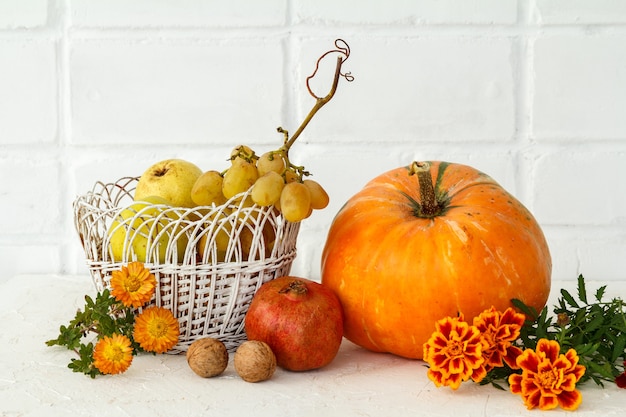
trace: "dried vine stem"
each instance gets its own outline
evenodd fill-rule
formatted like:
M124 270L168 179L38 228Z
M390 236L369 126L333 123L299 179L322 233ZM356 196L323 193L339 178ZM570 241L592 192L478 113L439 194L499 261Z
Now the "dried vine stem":
M310 95L316 99L315 104L295 133L289 138L288 132L280 126L277 130L285 136L285 143L282 148L286 155L290 148L302 132L319 109L332 99L337 89L339 78L342 77L349 82L353 81L354 79L350 72L342 73L341 70L343 63L349 58L350 52L349 46L343 39L335 39L335 48L326 52L317 60L315 70L306 80L306 85ZM315 76L319 68L320 62L327 56L334 53L338 53L334 79L330 90L326 96L322 97L317 96L312 90L310 86L310 82Z

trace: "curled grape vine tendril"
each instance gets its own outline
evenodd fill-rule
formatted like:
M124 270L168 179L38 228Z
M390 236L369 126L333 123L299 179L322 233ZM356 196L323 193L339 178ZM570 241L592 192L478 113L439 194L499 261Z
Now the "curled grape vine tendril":
M340 77L351 83L354 79L350 72L342 73L341 71L343 63L350 57L350 47L343 39L336 39L334 44L335 48L328 51L321 55L316 64L314 72L306 78L306 86L309 93L316 101L313 107L295 133L289 138L288 131L279 126L278 131L286 137L282 149L286 156L290 148L308 124L317 111L332 99L337 89ZM334 78L331 88L327 95L323 97L316 95L310 87L310 80L314 78L317 73L320 64L323 59L331 54L338 54Z

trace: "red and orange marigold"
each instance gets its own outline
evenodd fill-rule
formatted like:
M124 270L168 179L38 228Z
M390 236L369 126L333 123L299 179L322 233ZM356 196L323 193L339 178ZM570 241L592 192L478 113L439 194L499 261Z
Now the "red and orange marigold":
M570 349L564 354L560 354L560 346L557 341L544 339L540 339L535 350L527 349L517 358L517 364L522 370L522 374L514 374L509 376L509 381L511 392L522 396L524 402L528 409L539 408L543 410L553 409L560 405L564 410L575 410L582 401L582 395L576 388L576 384L585 373L585 367L578 364L578 355L574 349Z
M487 372L497 367L501 367L506 363L511 369L517 369L516 359L522 353L522 349L512 344L520 337L520 331L525 321L525 315L516 313L514 309L509 307L503 312L497 311L494 306L490 309L483 312L478 316L474 318L473 323L481 333L484 341L483 356L485 359L485 367Z
M448 386L456 390L461 383L470 379L478 382L486 376L483 353L483 341L480 331L475 327L464 321L462 316L458 317L447 317L437 322L435 331L423 347L423 358L429 364L428 377L438 386Z

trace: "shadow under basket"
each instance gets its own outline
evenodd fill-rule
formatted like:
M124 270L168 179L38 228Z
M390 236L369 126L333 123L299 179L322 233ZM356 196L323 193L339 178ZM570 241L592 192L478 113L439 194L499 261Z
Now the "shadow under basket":
M179 322L180 334L178 343L169 353L185 352L194 341L206 337L220 339L231 353L246 339L244 321L251 300L262 284L278 277L289 274L296 252L296 243L300 224L286 221L275 207L261 207L251 203L247 193L238 194L221 206L202 206L189 209L150 203L134 202L133 197L138 177L125 177L114 183L96 183L92 191L77 198L73 205L75 226L86 256L87 265L97 291L109 288L111 273L132 261L141 261L155 275L157 282L155 294L146 306L154 305L170 309Z

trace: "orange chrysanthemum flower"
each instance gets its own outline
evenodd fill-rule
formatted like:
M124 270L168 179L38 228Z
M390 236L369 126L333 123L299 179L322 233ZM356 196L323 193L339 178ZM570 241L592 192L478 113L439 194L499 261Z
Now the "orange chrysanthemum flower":
M448 386L456 390L462 382L471 379L478 383L486 374L482 353L483 341L479 330L463 320L463 316L454 318L448 317L437 322L435 331L423 347L423 357L429 364L428 377L438 386Z
M518 369L516 362L517 357L522 353L522 349L512 344L520 337L520 331L525 321L525 315L517 313L511 308L507 308L502 314L493 307L474 318L473 323L482 334L485 344L483 351L483 356L485 359L485 367L487 372L496 367L502 367L504 362L512 369Z
M133 336L134 340L146 351L158 353L163 353L174 347L178 343L179 329L179 324L170 310L160 307L153 306L146 309L136 317L135 322Z
M578 355L574 349L570 349L564 354L560 354L560 346L557 341L544 339L540 339L535 350L527 349L517 358L517 364L522 370L522 374L514 374L509 376L509 381L511 392L522 396L524 402L528 409L538 407L543 410L553 409L560 405L564 410L575 410L582 401L582 395L576 388L576 384L585 373L585 367L578 364Z
M97 342L93 353L94 365L102 374L116 374L123 373L131 364L133 357L132 355L133 351L130 339L124 335L114 334L111 337L105 336Z
M113 271L110 282L112 289L111 293L117 300L121 302L127 307L139 308L149 301L154 293L156 285L156 281L155 277L149 270L145 268L143 263L139 262L130 262L127 266L123 266L120 270Z

